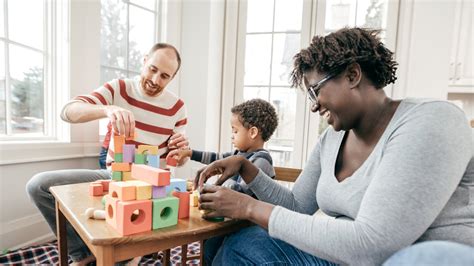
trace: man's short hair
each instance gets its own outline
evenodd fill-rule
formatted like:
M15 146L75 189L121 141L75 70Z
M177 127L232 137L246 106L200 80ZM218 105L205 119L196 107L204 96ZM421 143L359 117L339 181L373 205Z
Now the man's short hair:
M166 43L156 43L150 50L148 54L148 56L150 56L156 51L160 49L167 49L165 48L172 49L175 53L177 59L178 65L178 66L174 75L177 73L180 68L181 64L181 59L180 55L178 51L173 45Z

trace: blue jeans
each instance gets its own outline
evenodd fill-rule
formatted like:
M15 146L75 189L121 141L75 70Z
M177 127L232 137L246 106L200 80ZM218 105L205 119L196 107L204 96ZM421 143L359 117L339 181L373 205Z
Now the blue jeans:
M37 207L54 233L56 234L56 223L55 200L49 190L50 187L54 186L79 183L90 182L102 179L110 179L111 177L107 170L94 170L79 169L75 170L60 170L40 173L36 175L27 183L26 188L28 195ZM90 255L90 252L85 244L68 222L67 227L67 232L68 248L69 254L74 261L78 261ZM84 193L88 193L86 190Z
M99 158L99 163L100 169L106 169L106 160L108 152L108 149L103 147L101 147Z
M270 237L267 231L258 226L248 227L233 234L223 237L211 238L205 242L204 255L207 265L280 265L284 264L293 265L337 265L330 262L311 255L298 249L291 245L281 240Z
M444 241L427 241L418 243L403 249L397 252L388 259L383 265L384 266L413 265L474 265L474 247L452 242Z

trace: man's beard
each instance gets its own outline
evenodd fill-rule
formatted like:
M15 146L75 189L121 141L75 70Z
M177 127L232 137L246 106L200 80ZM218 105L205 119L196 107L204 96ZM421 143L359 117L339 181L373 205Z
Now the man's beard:
M141 81L141 86L146 95L151 96L155 96L159 94L163 91L163 88L156 84L155 84L150 80L148 80L144 78L142 78Z

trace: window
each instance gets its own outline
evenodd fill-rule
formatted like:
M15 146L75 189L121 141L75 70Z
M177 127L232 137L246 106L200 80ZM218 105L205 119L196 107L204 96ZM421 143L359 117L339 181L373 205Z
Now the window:
M355 26L377 28L382 30L382 36L392 50L395 45L396 21L389 17L397 17L398 5L397 1L379 0L329 0L325 1L307 0L247 0L241 5L238 20L244 20L245 31L238 33L238 38L237 58L244 58L242 62L237 59L236 66L236 90L234 102L239 102L253 98L261 98L270 102L276 107L279 118L279 125L276 131L266 146L272 155L276 166L302 167L303 159L308 156L319 134L327 127L326 123L315 114L309 115L309 105L302 90L290 88L289 75L293 66L293 57L299 50L308 46L312 36L316 34L327 34L345 26ZM396 13L389 16L389 12Z
M106 82L119 77L131 77L139 74L142 64L144 56L157 40L158 3L154 0L101 0L101 79L102 83Z
M57 107L52 105L58 102L53 100L57 95L54 87L60 80L54 80L58 75L53 75L60 66L61 62L55 60L59 58L64 62L65 55L59 54L64 45L60 40L66 26L57 26L64 23L64 7L51 1L31 0L0 0L0 61L0 140L41 140L57 138Z

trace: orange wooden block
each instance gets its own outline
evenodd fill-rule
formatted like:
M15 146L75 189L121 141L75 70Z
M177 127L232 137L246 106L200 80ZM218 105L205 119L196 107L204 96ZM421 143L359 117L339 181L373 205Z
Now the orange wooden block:
M129 181L134 180L131 175L131 172L122 172L122 181Z
M143 181L155 186L166 186L170 185L170 173L169 171L156 168L146 165L137 164L133 164L132 167L132 177L135 179Z
M89 184L89 194L92 196L102 196L104 192L103 189L103 185L99 183L95 183L93 182Z
M119 163L113 162L112 165L112 171L123 172L129 172L131 168L130 163Z
M114 198L116 198L122 201L128 201L135 200L136 198L136 187L134 184L127 182L111 182L109 188L109 195Z
M108 223L112 225L117 224L113 227L122 235L129 235L143 232L150 231L152 227L152 200L141 200L137 201L117 201L115 209L113 208L108 209L106 216L106 220L108 219L111 221Z
M125 137L123 135L113 136L114 140L114 153L122 153L123 151L123 146L125 143Z
M109 183L113 180L99 180L92 182L95 184L100 184L103 186L103 190L104 194L106 192L108 192L109 188Z
M188 218L190 213L190 193L188 192L183 192L173 191L172 194L174 196L178 198L179 198L179 202L178 219Z

